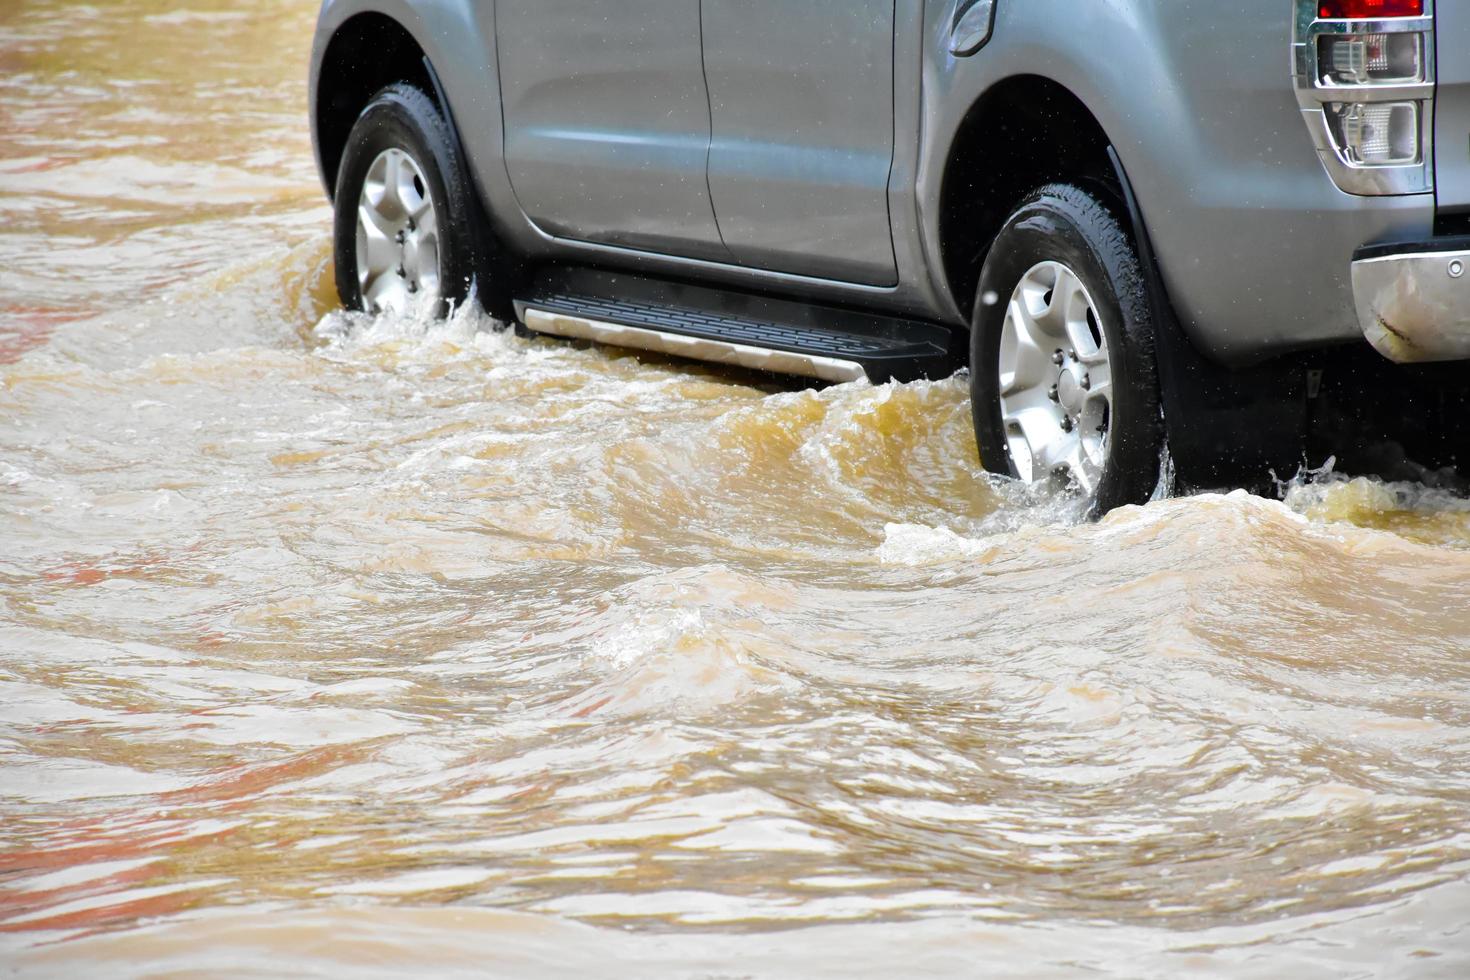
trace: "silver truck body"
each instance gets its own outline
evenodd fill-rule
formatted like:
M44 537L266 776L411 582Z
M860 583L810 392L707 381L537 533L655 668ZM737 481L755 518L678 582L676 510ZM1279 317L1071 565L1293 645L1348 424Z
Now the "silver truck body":
M971 54L956 54L956 22L969 0L466 0L324 0L311 68L313 131L329 194L335 175L334 117L348 100L335 90L344 64L371 69L361 52L344 62L337 38L388 18L422 51L457 127L483 202L500 237L521 256L620 267L908 316L963 328L968 324L979 252L963 227L982 218L987 171L1004 166L1046 170L1049 133L1027 132L1013 115L993 124L986 107L993 92L1036 92L1086 112L1126 172L1181 328L1198 351L1223 364L1245 364L1281 353L1362 338L1377 307L1354 295L1353 257L1362 246L1426 241L1470 212L1470 3L1429 0L1438 73L1425 141L1434 189L1387 195L1348 194L1330 177L1303 117L1295 40L1300 4L1275 0L996 0L987 42ZM1470 331L1470 277L1456 280L1434 271L1438 330L1446 314ZM1408 271L1381 269L1395 289ZM1470 356L1467 345L1434 356Z

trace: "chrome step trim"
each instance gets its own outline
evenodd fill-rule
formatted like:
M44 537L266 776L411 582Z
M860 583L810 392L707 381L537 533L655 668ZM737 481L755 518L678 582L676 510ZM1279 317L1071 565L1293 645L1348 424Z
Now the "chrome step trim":
M572 315L527 307L523 314L525 326L535 332L562 337L587 340L610 345L637 349L757 370L813 378L830 382L846 382L866 377L866 370L857 362L824 356L777 350L730 342L690 336L671 332L594 320Z

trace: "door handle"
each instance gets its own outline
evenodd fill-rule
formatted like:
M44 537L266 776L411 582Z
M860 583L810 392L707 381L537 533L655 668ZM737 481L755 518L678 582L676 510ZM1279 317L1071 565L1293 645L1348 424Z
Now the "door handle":
M993 28L995 0L958 0L950 35L949 50L956 57L966 57L978 51L990 38Z

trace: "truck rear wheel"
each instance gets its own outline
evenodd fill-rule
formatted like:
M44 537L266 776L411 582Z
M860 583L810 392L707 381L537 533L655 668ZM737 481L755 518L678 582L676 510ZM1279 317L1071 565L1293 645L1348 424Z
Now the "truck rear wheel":
M1054 184L1040 188L1017 208L998 233L982 269L971 335L971 395L978 447L985 469L1033 483L1055 482L1086 498L1092 517L1117 507L1148 501L1158 483L1164 434L1155 359L1153 320L1137 254L1122 225L1102 200L1074 185Z

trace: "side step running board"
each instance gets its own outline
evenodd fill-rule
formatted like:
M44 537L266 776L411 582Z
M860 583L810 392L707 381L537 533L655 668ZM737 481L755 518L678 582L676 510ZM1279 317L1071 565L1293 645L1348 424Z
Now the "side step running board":
M539 333L586 340L838 383L866 376L876 382L947 376L961 365L955 332L936 324L819 307L766 297L589 270L557 268L538 277L525 299L516 301L517 314L528 329Z

